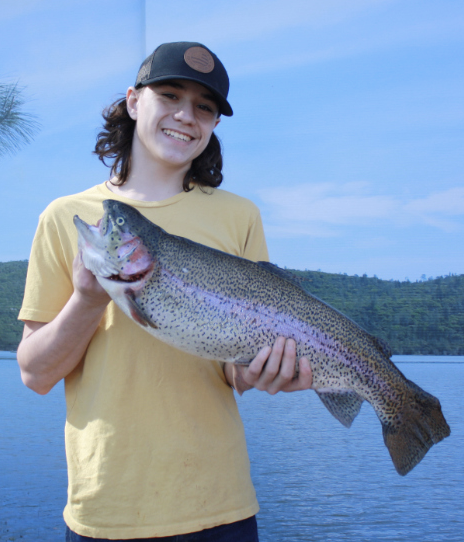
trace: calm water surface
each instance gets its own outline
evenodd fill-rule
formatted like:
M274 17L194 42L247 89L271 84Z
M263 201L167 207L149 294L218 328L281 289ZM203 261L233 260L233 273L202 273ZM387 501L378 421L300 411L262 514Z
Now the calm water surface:
M452 432L451 436L432 448L422 462L404 478L396 473L383 442L380 425L370 405L365 404L350 430L344 428L325 409L314 393L281 394L271 397L256 391L247 392L238 402L245 424L254 481L261 507L259 521L261 542L322 541L399 541L463 542L464 538L464 424L462 414L464 379L464 367L463 358L450 359L448 363L437 363L437 358L410 357L415 363L401 363L400 368L409 378L439 398ZM22 386L14 356L0 353L0 541L13 540L55 542L65 540L61 513L66 499L66 470L63 439L65 412L63 388L60 384L46 397L39 396Z

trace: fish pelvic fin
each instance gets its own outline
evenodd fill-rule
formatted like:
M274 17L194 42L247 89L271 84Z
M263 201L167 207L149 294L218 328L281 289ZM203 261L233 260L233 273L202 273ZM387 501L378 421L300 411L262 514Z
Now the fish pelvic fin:
M357 393L349 389L318 389L320 390L315 390L320 399L331 414L347 428L351 427L353 421L360 411L363 400Z
M443 415L439 400L419 387L411 381L407 381L411 393L408 401L403 408L399 417L399 422L392 424L382 423L383 436L396 470L400 475L405 476L420 462L432 446L450 435L451 431Z

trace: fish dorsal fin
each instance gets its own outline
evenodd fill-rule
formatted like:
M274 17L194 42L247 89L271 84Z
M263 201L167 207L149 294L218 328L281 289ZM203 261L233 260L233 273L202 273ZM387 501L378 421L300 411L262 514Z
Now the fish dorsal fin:
M259 261L257 264L271 273L283 279L288 281L304 290L302 285L303 279L291 272L281 268L276 265L269 262L263 261Z
M350 427L353 421L358 414L360 410L363 400L357 393L349 389L320 389L315 391L330 413L346 427Z

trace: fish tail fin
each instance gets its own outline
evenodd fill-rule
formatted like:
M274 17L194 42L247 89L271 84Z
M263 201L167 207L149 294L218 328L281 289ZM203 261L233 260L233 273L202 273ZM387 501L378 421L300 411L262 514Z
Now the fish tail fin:
M450 435L450 429L443 415L439 400L426 392L411 381L407 381L410 392L408 400L394 423L382 423L384 442L388 449L397 472L403 476L409 472L420 462L431 447Z

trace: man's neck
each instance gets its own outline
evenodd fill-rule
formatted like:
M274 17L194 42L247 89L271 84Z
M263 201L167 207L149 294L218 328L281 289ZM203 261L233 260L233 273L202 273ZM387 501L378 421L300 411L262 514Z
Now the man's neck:
M174 196L182 192L183 190L182 182L174 179L175 183L168 180L149 180L134 182L130 177L125 184L121 185L113 184L118 181L115 177L111 181L107 182L107 187L114 193L134 200L145 201L161 201Z
M183 180L191 164L186 165L181 168L177 167L167 167L163 164L154 161L142 160L138 160L133 160L130 174L126 182L122 185L116 185L111 182L107 184L108 188L115 193L135 200L146 201L161 201L177 195L183 191Z

